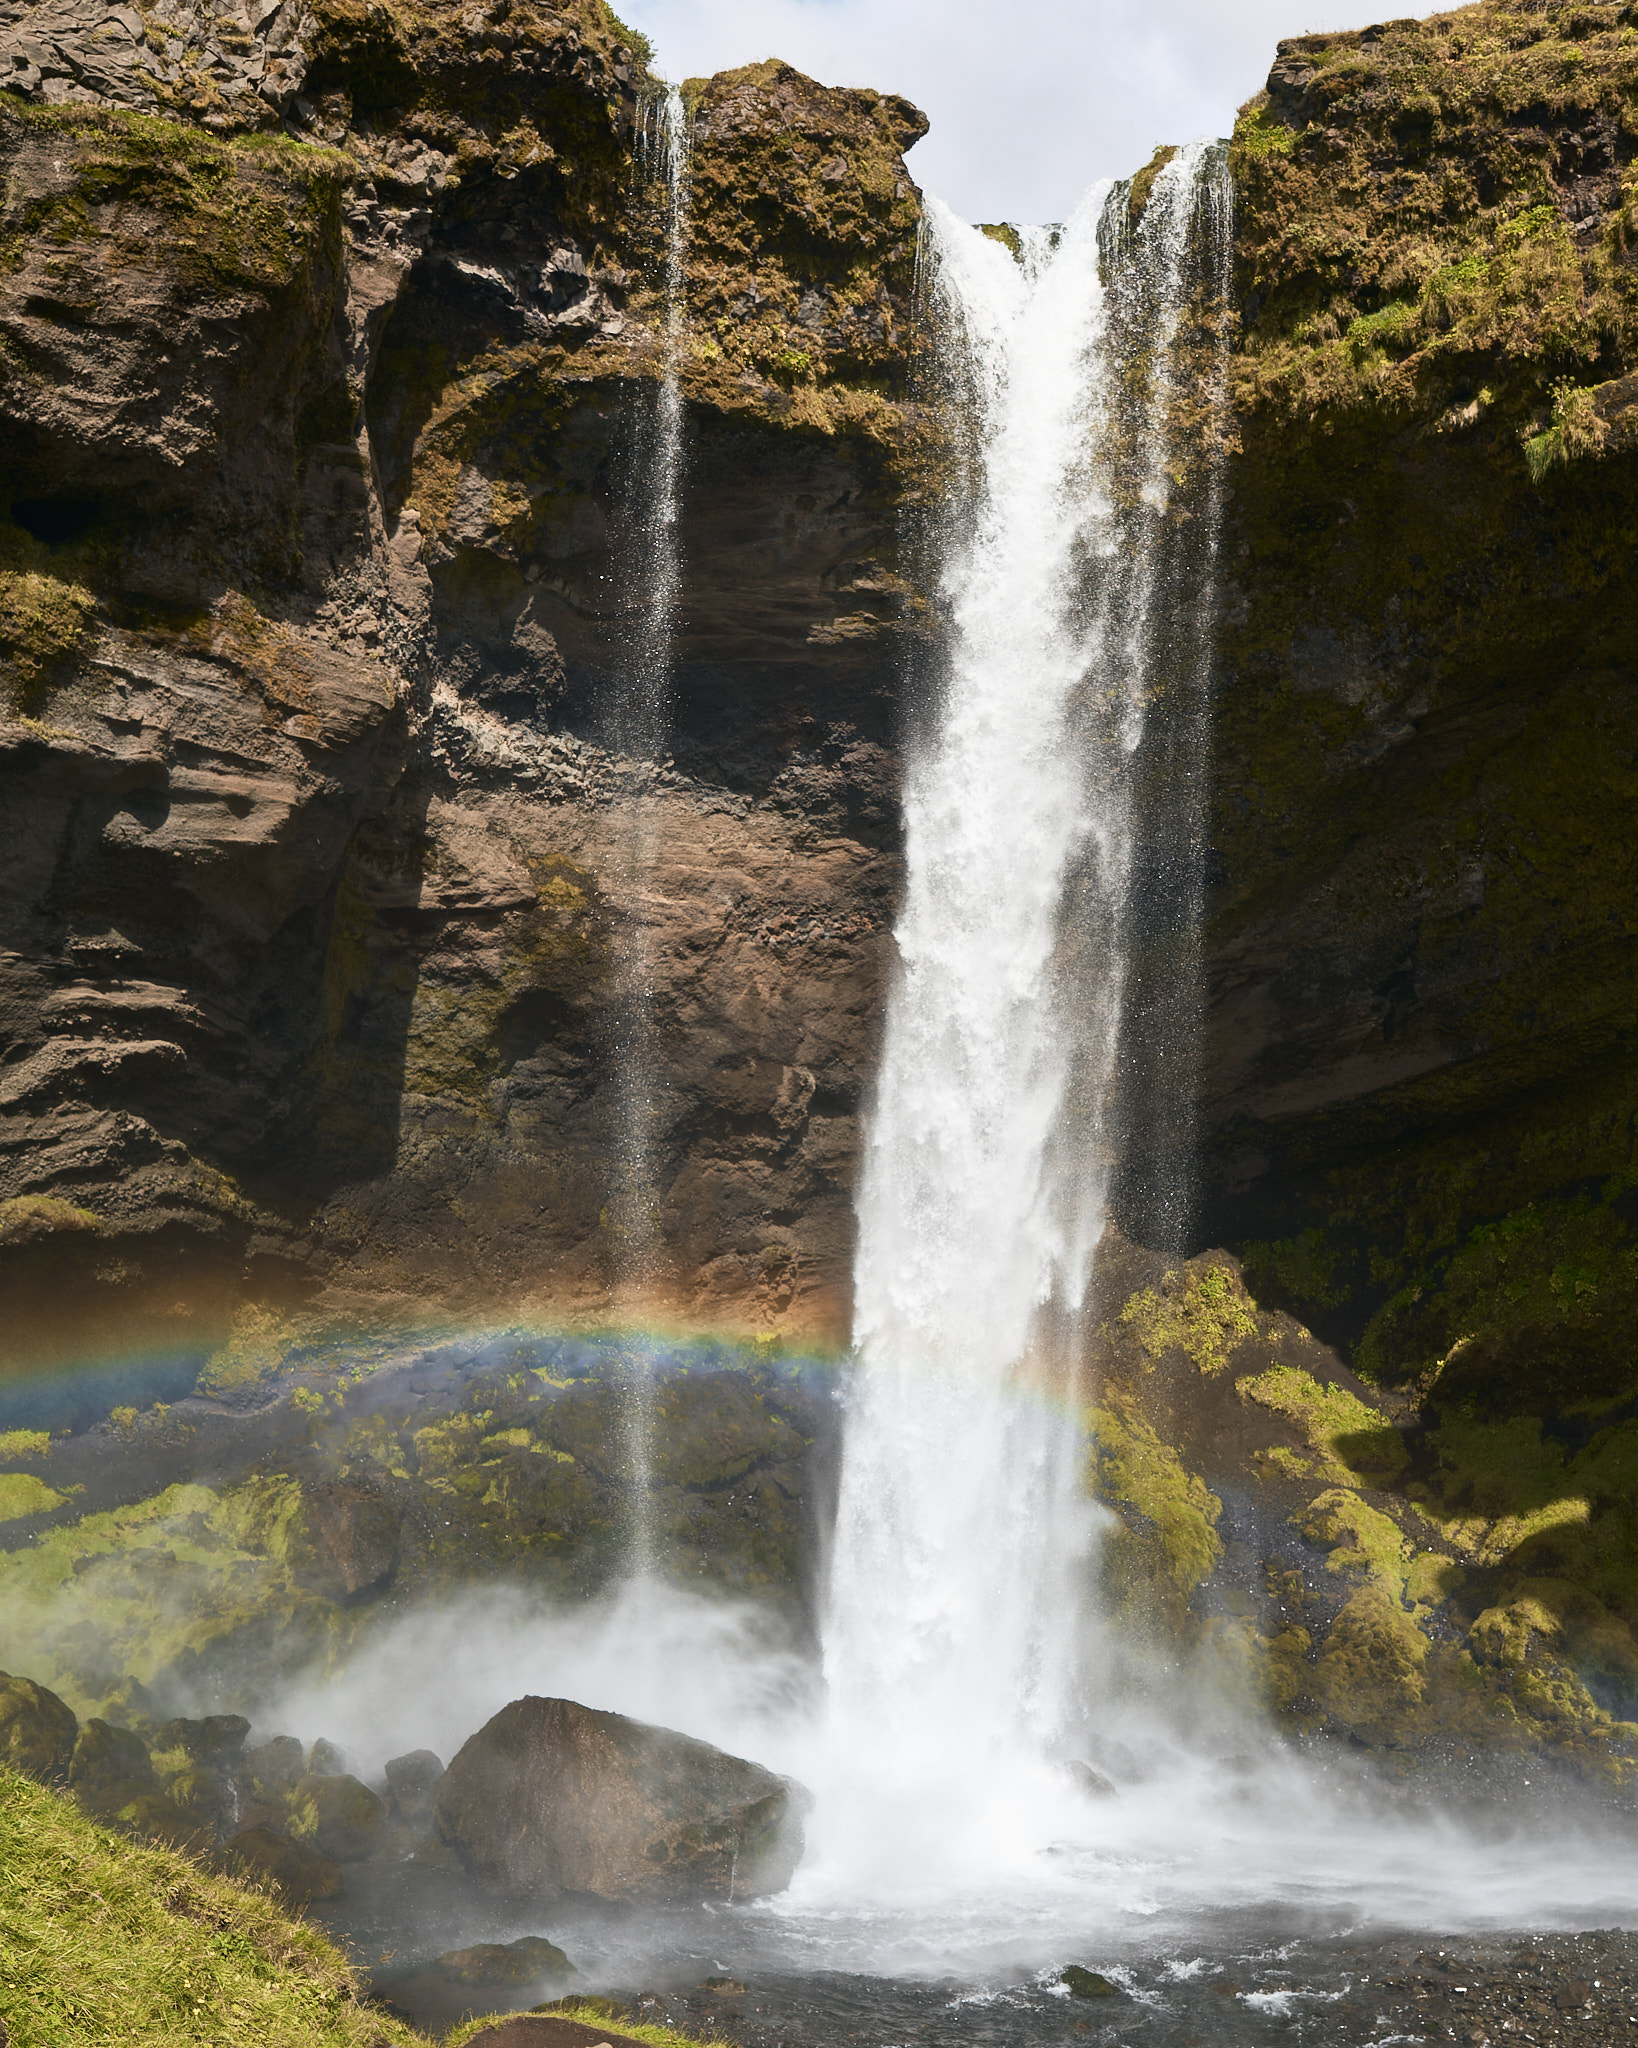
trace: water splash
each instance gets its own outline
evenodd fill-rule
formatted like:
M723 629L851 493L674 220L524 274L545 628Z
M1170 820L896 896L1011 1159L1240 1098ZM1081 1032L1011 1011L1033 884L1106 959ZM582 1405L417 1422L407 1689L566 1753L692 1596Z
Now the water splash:
M637 598L621 622L626 643L610 739L625 768L623 870L617 886L628 911L616 946L619 987L613 1052L614 1120L606 1225L611 1245L611 1295L616 1308L637 1320L663 1293L667 1261L661 1219L662 1152L667 1110L663 1053L656 1026L656 931L666 916L659 875L672 705L672 672L682 586L680 519L686 464L681 370L686 346L686 263L689 235L689 127L681 89L671 86L639 108L635 171L660 198L662 299L657 372L650 407L636 426L627 479L627 520L618 573L622 591ZM656 1544L650 1509L653 1347L636 1335L624 1349L625 1446L631 1507L627 1520L630 1570L639 1576L655 1565Z
M1127 188L1096 187L1060 231L1021 234L1018 258L930 201L926 281L944 381L969 408L968 490L958 492L943 538L940 588L950 655L935 727L910 754L906 791L907 881L893 994L860 1194L855 1336L858 1371L849 1409L824 1641L833 1768L821 1790L819 1866L867 1854L870 1876L898 1889L1036 1855L1060 1816L1081 1688L1079 1613L1094 1515L1081 1484L1076 1335L1120 1139L1112 1108L1125 986L1138 753L1149 705L1176 639L1165 535L1174 515L1176 344L1187 301L1199 284L1200 186L1226 177L1216 145L1194 145L1159 173L1140 222L1131 223Z

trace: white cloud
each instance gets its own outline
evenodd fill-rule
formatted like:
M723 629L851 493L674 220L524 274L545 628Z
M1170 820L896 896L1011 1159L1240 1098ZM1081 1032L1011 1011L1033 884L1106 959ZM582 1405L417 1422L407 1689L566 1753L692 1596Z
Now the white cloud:
M617 13L653 39L659 69L676 80L777 56L830 85L867 85L904 94L930 115L934 129L910 156L914 176L968 219L1060 220L1090 182L1136 170L1157 144L1228 131L1237 106L1261 86L1281 36L1369 24L1368 0L1097 0L1079 6L1054 0L704 0L616 0Z

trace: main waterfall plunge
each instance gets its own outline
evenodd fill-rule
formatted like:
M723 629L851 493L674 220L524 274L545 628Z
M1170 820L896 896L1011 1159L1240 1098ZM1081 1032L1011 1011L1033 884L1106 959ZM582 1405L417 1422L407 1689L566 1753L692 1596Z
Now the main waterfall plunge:
M1126 188L1095 187L1061 231L1024 230L1017 254L930 204L925 293L944 386L970 407L967 488L942 521L938 595L949 622L949 657L935 716L907 769L907 894L859 1209L856 1353L823 1645L831 1724L877 1822L889 1811L900 1838L928 1813L946 1870L970 1847L991 1866L999 1845L971 1820L988 1801L1006 1807L1009 1834L1030 1788L1051 1814L1077 1701L1078 1628L1092 1520L1081 1473L1077 1336L1119 1138L1113 1100L1129 945L1136 765L1162 644L1191 638L1188 679L1202 675L1210 615L1199 601L1183 622L1156 614L1183 601L1162 530L1176 516L1172 353L1186 301L1209 290L1226 247L1226 171L1216 146L1195 145L1160 172L1135 232ZM1193 479L1188 519L1210 522L1215 494L1210 477ZM1125 377L1143 347L1141 382ZM970 1789L952 1806L952 1776Z

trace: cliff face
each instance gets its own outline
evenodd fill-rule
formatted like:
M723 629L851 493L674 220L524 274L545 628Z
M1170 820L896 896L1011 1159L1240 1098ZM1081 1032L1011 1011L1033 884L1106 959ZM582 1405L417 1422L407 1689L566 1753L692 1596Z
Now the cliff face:
M1632 170L1638 34L1620 6L1483 6L1432 20L1289 42L1234 135L1243 331L1237 354L1240 435L1229 536L1213 836L1218 860L1207 1094L1212 1237L1237 1244L1262 1290L1355 1345L1364 1368L1391 1379L1426 1378L1529 1410L1623 1390L1633 1282L1633 850L1623 825L1638 791L1638 614L1629 562L1638 495L1632 404L1638 337Z
M593 0L551 8L285 7L232 20L161 5L1 15L0 399L8 458L0 539L0 1280L13 1359L178 1350L214 1400L272 1400L293 1344L339 1324L631 1316L834 1340L846 1330L852 1181L898 881L897 724L928 614L900 557L935 442L906 382L917 197L901 155L923 124L906 104L760 65L688 88L693 130L681 600L669 757L646 763L627 745L644 601L630 513L662 366L662 196L641 144L648 79L634 43ZM1116 1242L1104 1264L1095 1486L1124 1519L1107 1552L1112 1598L1304 1729L1346 1730L1368 1743L1547 1746L1620 1777L1638 1752L1638 1552L1630 1533L1635 1198L1631 805L1638 741L1631 537L1638 529L1638 25L1621 5L1480 6L1287 45L1235 132L1237 306L1217 690L1203 1133L1205 1238L1242 1256L1176 1266ZM457 1436L339 1423L354 1367L329 1353L250 1473L203 1501L152 1492L201 1449L164 1411L111 1424L133 1467L95 1503L9 1472L8 1538L51 1527L65 1583L117 1510L112 1550L200 1529L315 1641L345 1638L341 1600L309 1571L308 1498L346 1484L393 1508L414 1589L453 1584L474 1558L581 1592L615 1570L622 1485L608 1399L529 1394L523 1362L475 1392ZM829 1451L822 1408L727 1376L695 1390L712 1454L665 1478L666 1539L689 1572L755 1587L799 1576ZM659 1265L645 1299L620 1298L621 1048L650 1045ZM200 1642L129 1651L125 1671L231 1670L262 1618L226 1602ZM753 1466L767 1480L743 1529L709 1501ZM631 958L651 963L644 1020L633 1019ZM65 1660L80 1697L116 1696Z
M620 524L658 377L659 195L637 148L643 64L614 21L592 1L556 10L283 9L228 29L177 9L96 22L44 6L6 30L14 90L0 101L8 189L0 262L0 392L11 452L0 552L6 847L1 1255L23 1351L215 1343L242 1298L321 1316L598 1311L618 1255L606 1216L624 1010L616 951L648 930L668 1262L654 1307L695 1320L836 1330L845 1322L849 1168L879 1002L879 953L895 882L890 703L905 604L893 569L895 470L913 441L901 395L917 200L899 154L925 125L902 101L824 90L775 64L713 80L692 95L698 222L689 278L687 587L672 756L657 768L621 753L635 597ZM654 856L634 869L637 806Z

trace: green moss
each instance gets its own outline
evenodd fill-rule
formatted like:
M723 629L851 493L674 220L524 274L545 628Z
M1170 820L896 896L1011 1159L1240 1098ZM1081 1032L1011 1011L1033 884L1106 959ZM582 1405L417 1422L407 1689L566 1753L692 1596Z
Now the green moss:
M1129 1299L1120 1311L1119 1324L1130 1328L1151 1361L1156 1363L1170 1350L1180 1350L1201 1372L1210 1375L1225 1370L1236 1347L1257 1332L1256 1309L1236 1274L1228 1267L1209 1263L1169 1279L1166 1290L1144 1289ZM1182 1289L1176 1289L1175 1278L1182 1277Z
M1402 1472L1410 1460L1398 1432L1385 1425L1381 1415L1343 1387L1321 1383L1302 1369L1276 1364L1262 1374L1239 1379L1236 1384L1239 1395L1296 1423L1325 1468L1345 1479L1368 1477L1377 1484Z
M1128 192L1128 214L1131 224L1135 227L1146 209L1154 184L1162 169L1179 154L1175 145L1160 145L1155 149L1149 162L1131 179Z
M1329 1243L1323 1230L1312 1226L1295 1236L1284 1240L1248 1241L1239 1250L1246 1276L1259 1301L1287 1304L1297 1307L1336 1307L1348 1302L1352 1289L1338 1274L1347 1254Z
M1638 83L1638 52L1613 13L1583 38L1568 7L1548 6L1537 41L1521 45L1506 7L1487 3L1469 11L1457 35L1442 22L1393 24L1367 48L1349 37L1298 38L1287 59L1318 70L1295 105L1258 98L1238 119L1230 155L1242 196L1241 258L1257 308L1242 356L1244 396L1312 420L1357 407L1432 417L1481 351L1503 366L1507 408L1520 424L1571 366L1627 355L1638 338L1638 295L1622 265L1625 213L1615 207L1606 233L1579 244L1556 206L1546 156L1518 134L1519 111L1528 106L1551 126L1619 120Z
M1091 1489L1096 1497L1125 1512L1121 1531L1104 1545L1105 1575L1129 1619L1157 1618L1175 1631L1183 1626L1190 1598L1214 1571L1223 1551L1216 1529L1222 1504L1128 1399L1112 1388L1105 1403L1091 1410L1088 1418L1093 1440Z
M195 126L114 108L40 107L14 102L0 107L0 128L47 129L62 148L62 181L7 219L10 239L0 250L0 263L18 264L29 245L52 240L68 245L95 237L107 265L153 260L150 222L163 222L165 267L190 289L209 292L263 292L288 286L310 268L316 244L338 239L340 188L354 167L341 152L271 135L219 139Z
M54 673L71 665L89 641L95 602L92 592L80 583L42 569L3 566L5 555L0 551L0 683L9 709L18 714L38 710ZM0 1205L0 1219L15 1204Z
M9 1462L46 1456L50 1447L50 1434L46 1431L18 1429L0 1432L0 1461Z
M130 1507L94 1513L47 1530L32 1546L0 1555L0 1597L15 1658L83 1713L98 1711L129 1678L143 1685L230 1672L235 1687L251 1698L272 1673L309 1658L323 1660L350 1627L338 1611L294 1582L289 1535L301 1507L298 1487L276 1478L220 1492L203 1486L177 1485Z
M547 2014L559 2014L617 2032L623 2037L644 2043L646 2048L731 2048L729 2044L715 2037L691 2037L674 2030L630 2017L626 2008L617 2001L593 1996L572 1996L535 2007L530 2010ZM486 2028L499 2025L507 2015L493 2014L462 2021L443 2037L446 2048L461 2048Z
M208 1359L200 1374L199 1391L216 1395L253 1388L272 1379L294 1339L294 1330L289 1318L261 1304L250 1303L242 1305L234 1314L227 1341Z
M1374 1583L1363 1586L1349 1597L1327 1633L1312 1670L1311 1687L1320 1707L1341 1726L1392 1741L1415 1729L1426 1695L1425 1671L1431 1647L1427 1637L1390 1596Z
M51 1487L35 1475L18 1473L0 1474L0 1523L50 1511L62 1505L67 1496Z
M7 1964L0 1976L0 2018L17 2044L80 2048L116 2041L151 2048L252 2040L269 2048L389 2048L423 2038L361 2000L357 1980L345 1959L317 1929L287 1916L263 1894L202 1870L197 1863L175 1852L134 1844L90 1822L66 1799L9 1771L0 1771L0 1942Z

